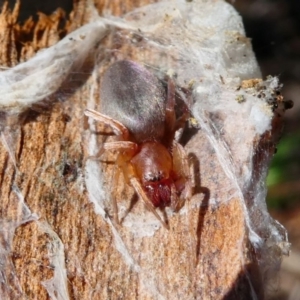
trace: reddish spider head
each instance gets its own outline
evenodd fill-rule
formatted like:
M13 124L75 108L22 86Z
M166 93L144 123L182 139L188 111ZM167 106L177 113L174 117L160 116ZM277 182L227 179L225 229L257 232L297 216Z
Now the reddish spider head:
M144 187L147 194L152 203L155 207L161 207L170 206L171 204L172 190L172 186L174 186L173 180L170 178L160 178L162 179L157 179L157 181L148 181L150 182L144 184Z
M146 142L141 144L140 150L131 160L132 165L134 166L137 177L140 179L143 187L152 203L156 207L161 207L170 206L176 198L176 190L174 182L175 175L174 177L172 157L168 149L158 142Z

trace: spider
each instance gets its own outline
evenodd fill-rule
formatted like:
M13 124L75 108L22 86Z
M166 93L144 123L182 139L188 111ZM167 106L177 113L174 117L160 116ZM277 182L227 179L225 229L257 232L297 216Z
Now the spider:
M177 119L175 111L175 87L173 81L169 79L167 85L167 92L161 81L144 67L135 62L127 60L121 60L112 64L105 72L101 80L100 93L100 107L101 113L90 109L85 109L85 115L111 127L118 140L104 143L99 155L106 150L117 150L116 169L113 178L115 185L118 180L120 171L124 176L126 184L131 185L150 211L151 211L166 229L170 228L157 212L156 208L163 208L169 205L175 212L181 208L185 200L189 200L192 195L192 187L187 156L183 148L175 139L175 132L184 126L189 114L187 108ZM114 219L119 225L117 200L113 198Z

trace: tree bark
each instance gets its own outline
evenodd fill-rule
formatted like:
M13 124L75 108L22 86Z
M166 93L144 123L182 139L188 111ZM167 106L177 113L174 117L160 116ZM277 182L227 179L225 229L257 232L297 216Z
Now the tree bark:
M10 116L2 127L2 141L0 148L1 217L2 223L0 257L3 263L0 299L204 299L254 299L255 294L259 300L264 298L263 282L256 252L249 240L243 201L238 197L231 198L230 181L221 168L215 151L203 130L199 130L188 138L185 147L194 166L196 186L193 198L180 212L173 214L170 220L170 231L160 227L152 234L141 236L135 234L123 225L112 227L112 211L110 205L110 181L113 165L99 162L104 174L104 186L107 209L104 216L99 213L98 208L90 201L85 182L85 168L90 155L87 149L89 130L87 119L84 114L94 80L91 75L94 62L87 60L77 72L70 75L59 90L42 104L33 106L16 118ZM0 16L1 44L0 60L2 66L11 67L34 56L37 51L55 44L67 33L86 23L90 14L89 1L74 3L74 9L65 27L61 27L64 14L60 11L48 17L41 14L37 22L29 20L22 26L17 24L18 4L13 12L5 8ZM114 193L129 212L123 219L137 217L140 222L152 222L153 217L142 204L133 197L133 189L125 185L122 177L120 184L114 188ZM119 16L150 1L100 1L95 1L100 16L107 9ZM263 136L260 141L252 141L258 154L272 138L273 133L269 137ZM134 47L125 51L128 58L134 60L140 55ZM109 35L103 43L109 45L117 41ZM126 48L120 40L119 52ZM99 144L105 140L98 134L97 139Z

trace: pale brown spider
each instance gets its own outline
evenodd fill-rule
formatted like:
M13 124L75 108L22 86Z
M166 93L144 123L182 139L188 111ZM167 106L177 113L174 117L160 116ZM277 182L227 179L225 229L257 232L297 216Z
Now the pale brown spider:
M192 195L192 186L190 178L188 159L184 149L175 139L175 132L184 125L189 115L187 108L178 119L176 119L175 106L175 88L172 80L168 80L167 92L161 81L146 69L134 61L122 60L114 63L107 69L102 78L100 91L101 107L101 113L89 109L85 110L85 115L109 126L118 137L118 141L104 143L102 150L115 150L119 153L116 162L117 167L114 177L114 184L118 181L120 170L124 174L126 183L131 185L147 207L167 229L167 224L157 212L156 208L169 206L176 211L181 208L185 200L189 200ZM117 200L113 198L114 220L119 224Z

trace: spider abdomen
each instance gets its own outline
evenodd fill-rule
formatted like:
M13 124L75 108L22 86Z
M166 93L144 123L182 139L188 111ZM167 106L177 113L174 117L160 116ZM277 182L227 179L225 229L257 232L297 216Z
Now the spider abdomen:
M127 60L122 60L116 62L109 67L104 74L101 83L101 90L100 94L101 102L100 107L101 113L107 115L123 124L128 129L131 134L132 138L135 142L140 143L149 140L154 140L158 141L162 139L164 135L165 121L166 97L166 91L159 79L145 68L135 62Z

